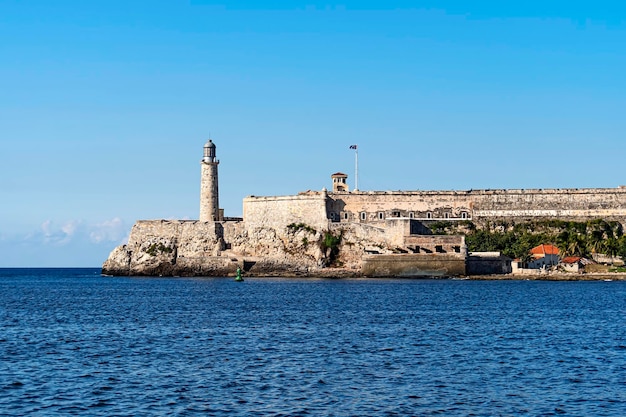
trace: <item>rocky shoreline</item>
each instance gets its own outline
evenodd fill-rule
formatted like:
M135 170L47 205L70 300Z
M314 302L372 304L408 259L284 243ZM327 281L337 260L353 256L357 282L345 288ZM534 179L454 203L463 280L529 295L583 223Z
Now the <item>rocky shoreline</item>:
M491 275L453 276L383 276L375 277L363 275L360 271L342 268L325 268L314 271L267 271L263 273L245 273L243 278L273 278L296 279L304 278L311 279L378 279L382 280L391 279L423 280L428 279L448 279L482 281L604 281L626 281L626 273L587 273L583 274L563 273L528 274L507 274ZM154 275L131 275L135 276L144 276L197 277L213 278L221 276L212 274L208 275L188 274L158 274ZM225 278L235 277L235 273L226 272L220 277ZM103 270L102 274L108 276L117 276L129 274L110 274Z

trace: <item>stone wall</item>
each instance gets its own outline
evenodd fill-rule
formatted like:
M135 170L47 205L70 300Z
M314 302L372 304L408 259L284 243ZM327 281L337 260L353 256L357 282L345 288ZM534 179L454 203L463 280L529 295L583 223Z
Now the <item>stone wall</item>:
M328 227L328 221L326 211L326 204L327 194L321 192L291 196L257 197L253 196L244 198L243 203L243 214L247 229L264 228L283 229L290 224L305 224L317 230L326 230Z
M413 235L409 236L406 236L404 242L404 247L413 251L416 253L452 253L461 254L465 256L467 252L467 248L465 244L465 236L461 235Z
M499 219L522 219L545 218L573 219L578 220L600 218L624 222L626 218L626 187L607 189L521 189L499 190L437 191L402 191L335 193L329 193L329 217L341 222L380 223L391 217L405 217L426 220L466 219L470 220Z
M512 272L512 259L502 255L498 252L484 252L482 253L470 253L466 260L466 271L467 275L483 275L504 274L508 274Z
M116 248L111 254L103 266L103 272L114 275L196 275L211 272L226 272L236 269L236 265L230 265L227 258L219 258L225 245L223 238L223 228L222 223L193 221L181 221L154 220L136 222L131 231L128 244ZM221 259L217 263L214 259Z
M430 274L463 272L457 267L445 266L450 254L455 259L462 257L460 253L436 253L433 244L443 244L447 251L452 245L463 245L463 236L405 236L410 228L410 219L400 219L389 222L391 233L383 227L354 223L336 223L325 229L315 229L304 223L305 217L301 225L286 226L274 221L273 227L252 227L244 222L210 222L188 221L139 221L133 226L128 244L115 249L103 265L103 273L114 275L136 275L225 276L233 274L238 266L243 268L248 275L270 276L283 275L317 276L324 273L324 267L341 267L346 274L360 275L363 254L391 255L405 250L407 242L425 247L430 244L433 255L415 258L405 258L402 264L390 269L392 276L397 273L415 275L418 268L425 269ZM336 248L325 247L326 233L339 238ZM380 276L385 271L377 267L375 275ZM418 262L412 265L409 260Z
M388 277L392 276L401 277L434 276L460 276L465 275L465 256L458 254L395 254L391 255L364 255L362 261L362 274L366 276L377 277Z
M228 275L234 273L237 266L243 266L249 274L268 275L317 275L326 266L340 266L345 270L379 276L414 275L423 273L427 275L464 275L465 271L458 260L466 258L466 249L462 236L424 236L420 220L468 219L478 224L496 219L515 220L544 218L577 219L599 218L622 221L626 220L626 187L613 189L427 191L403 192L362 192L344 193L308 192L293 196L271 197L248 197L243 200L244 221L209 222L193 221L139 221L133 227L128 244L115 249L103 266L103 272L118 275ZM328 233L341 238L335 249L324 246Z
M323 231L318 231L311 228L295 228L283 227L276 229L269 227L248 228L243 222L155 221L138 221L132 228L128 244L114 249L103 265L103 273L112 275L185 276L225 276L234 274L237 267L242 267L251 275L304 275L324 264L325 254L320 243L324 239Z
M451 218L470 217L472 197L466 192L447 191L441 192L399 191L389 191L387 192L368 192L334 193L329 194L330 199L329 206L329 217L334 217L336 221L347 222L373 223L382 222L389 218L396 217L401 217L421 219L438 218L443 219L446 215Z

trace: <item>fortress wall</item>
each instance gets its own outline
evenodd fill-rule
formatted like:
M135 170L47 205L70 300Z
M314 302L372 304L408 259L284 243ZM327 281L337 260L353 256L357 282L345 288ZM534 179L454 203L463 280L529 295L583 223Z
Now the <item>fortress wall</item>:
M456 253L466 252L465 236L461 235L415 235L405 237L405 245L415 246L432 250L434 252L435 246L441 246L445 252ZM458 252L454 249L457 248Z
M139 220L133 226L129 238L128 246L132 247L143 242L151 238L166 237L178 241L182 239L187 240L206 236L221 237L221 233L219 229L219 223L195 221L167 220Z
M377 212L390 212L394 210L410 211L415 212L418 218L420 213L432 212L434 213L443 208L460 217L461 211L469 211L472 200L470 192L462 191L432 192L424 192L416 191L412 192L394 191L386 192L332 193L331 198L333 202L329 205L330 209L338 213L345 212L351 212L354 216L350 221L360 221L359 213L364 212L368 213L368 221L376 221Z
M200 254L217 256L223 248L223 227L222 223L194 221L195 222L182 222L180 226L177 254L179 258L185 258L197 256Z
M288 225L294 223L296 224L303 223L318 230L326 230L328 227L328 223L326 211L326 193L318 193L310 195L285 196L273 197L245 197L243 203L243 212L246 229L250 230L261 227L282 230Z
M417 218L424 218L429 212L434 220L444 219L446 215L451 218L460 218L465 214L469 219L508 218L542 218L587 219L600 218L624 221L626 217L626 187L609 189L528 189L452 191L419 191L409 192L399 191L377 192L331 193L330 198L329 209L338 213L344 213L341 217L341 221L361 221L359 213L367 212L367 222L379 222L377 215L380 211L389 217L393 211L399 210L403 216L410 212ZM349 218L345 219L346 211Z
M176 258L191 258L199 256L218 255L223 245L223 227L220 223L195 221L141 220L136 222L131 231L127 247L133 254L133 258L139 257L151 245L160 243L169 248L176 249L170 255Z
M385 223L385 237L388 245L393 246L404 246L405 241L405 237L410 234L410 223L409 219L387 219Z
M226 243L230 243L243 236L245 229L245 223L242 221L230 221L222 223L223 227L223 238Z
M163 237L177 239L180 233L181 221L153 220L138 220L133 226L129 238L128 247L133 248L140 245L148 239Z
M494 211L500 210L513 211L546 210L557 210L574 212L584 212L593 213L596 209L601 215L603 209L626 211L626 188L616 188L614 189L552 189L540 190L536 189L526 190L485 190L472 192L475 204L475 210Z
M567 220L584 220L600 218L608 220L626 221L626 189L621 187L613 189L585 189L533 190L508 190L476 192L473 214L474 219L506 219L527 220L541 218Z
M466 271L465 260L465 254L396 254L392 255L363 255L361 273L366 276L380 276L384 277L391 276L401 277L420 276L456 276L465 275Z

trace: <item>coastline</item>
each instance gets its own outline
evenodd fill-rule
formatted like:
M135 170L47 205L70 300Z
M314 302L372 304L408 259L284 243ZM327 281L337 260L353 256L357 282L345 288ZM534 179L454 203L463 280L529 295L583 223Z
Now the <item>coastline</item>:
M370 276L364 275L358 271L341 268L325 268L314 272L290 273L284 271L271 274L263 274L247 273L245 277L258 278L268 277L279 278L301 278L324 279L353 279L357 278L378 279L412 279L416 280L421 279L454 279L458 280L493 281L575 281L626 281L626 273L557 273L557 272L538 274L503 274L481 275L457 276L430 276L426 275L422 276Z
M467 279L472 280L524 280L547 281L626 281L626 273L586 273L582 274L578 273L547 273L543 274L516 274L494 275L482 275L468 276Z

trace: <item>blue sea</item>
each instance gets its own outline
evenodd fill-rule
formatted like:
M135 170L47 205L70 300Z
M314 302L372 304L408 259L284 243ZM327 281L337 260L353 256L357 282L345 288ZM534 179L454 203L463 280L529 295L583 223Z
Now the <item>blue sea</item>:
M0 269L0 415L183 416L618 416L626 416L626 282L465 281L461 280L318 279L251 278L239 284L231 278L152 278L102 277L98 269Z

